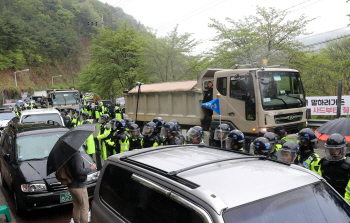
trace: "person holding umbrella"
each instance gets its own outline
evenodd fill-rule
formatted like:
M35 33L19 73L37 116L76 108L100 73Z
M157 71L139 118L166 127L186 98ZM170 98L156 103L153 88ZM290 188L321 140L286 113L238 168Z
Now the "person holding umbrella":
M305 128L301 130L296 134L296 136L295 141L299 143L299 151L298 155L295 160L295 164L303 166L308 169L312 171L317 173L319 169L318 163L320 159L319 155L313 151L317 148L317 147L316 143L318 140L313 130L309 128Z
M349 178L350 174L350 158L345 156L346 151L347 147L347 143L345 138L342 134L334 133L329 136L325 144L325 150L326 156L319 161L319 165L320 167L318 172L320 176L322 176L339 194L343 195L345 200L350 204L350 182Z
M87 174L96 169L96 165L90 163L90 167L85 168L83 158L79 151L80 148L87 139L95 130L95 125L81 125L69 131L59 138L48 156L47 165L47 176L56 171L56 177L60 176L60 171L68 167L73 178L68 181L67 185L73 201L73 220L77 223L88 223L88 218L89 204L87 188Z

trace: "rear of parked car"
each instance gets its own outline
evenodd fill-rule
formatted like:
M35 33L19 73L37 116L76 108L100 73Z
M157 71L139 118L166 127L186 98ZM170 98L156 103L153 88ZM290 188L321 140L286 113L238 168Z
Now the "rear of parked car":
M282 163L262 157L250 155L204 146L186 145L188 146L167 146L144 149L116 155L108 158L101 171L101 176L97 182L92 209L92 222L175 222L188 223L211 222L229 223L282 222L296 223L303 222L350 222L350 206L344 199L319 176L301 167Z

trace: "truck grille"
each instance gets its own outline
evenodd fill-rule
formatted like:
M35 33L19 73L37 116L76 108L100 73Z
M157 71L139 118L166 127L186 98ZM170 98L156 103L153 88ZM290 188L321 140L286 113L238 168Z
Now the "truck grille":
M65 185L63 185L59 182L55 182L57 183L53 183L49 184L50 188L50 191L59 191L66 190L69 188Z
M274 117L276 125L277 124L287 123L299 121L301 120L303 116L303 112L300 112L296 113L292 113L288 114L276 115Z

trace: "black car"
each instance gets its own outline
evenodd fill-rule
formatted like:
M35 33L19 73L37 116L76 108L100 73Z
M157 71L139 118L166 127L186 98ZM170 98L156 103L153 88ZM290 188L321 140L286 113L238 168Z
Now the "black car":
M55 178L55 173L46 176L46 168L47 158L49 154L59 137L66 133L69 129L57 125L41 124L16 124L15 119L10 121L8 126L4 131L0 140L0 166L1 178L3 186L7 186L12 193L14 198L17 213L19 214L25 210L30 210L50 208L67 204L72 203L72 198L68 191L67 186L63 185ZM92 199L99 172L95 171L88 175L88 183L87 187L89 198ZM91 166L88 162L93 163L91 157L87 155L83 147L81 147L80 152L83 157L85 167Z

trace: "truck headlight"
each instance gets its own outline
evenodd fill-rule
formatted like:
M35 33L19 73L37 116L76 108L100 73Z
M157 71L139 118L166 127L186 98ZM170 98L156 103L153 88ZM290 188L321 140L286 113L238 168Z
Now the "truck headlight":
M95 172L91 174L87 175L87 182L93 181L97 181L98 177L99 177L100 171L96 171L98 172Z
M22 184L21 187L22 191L25 192L35 192L46 191L47 189L45 184Z

